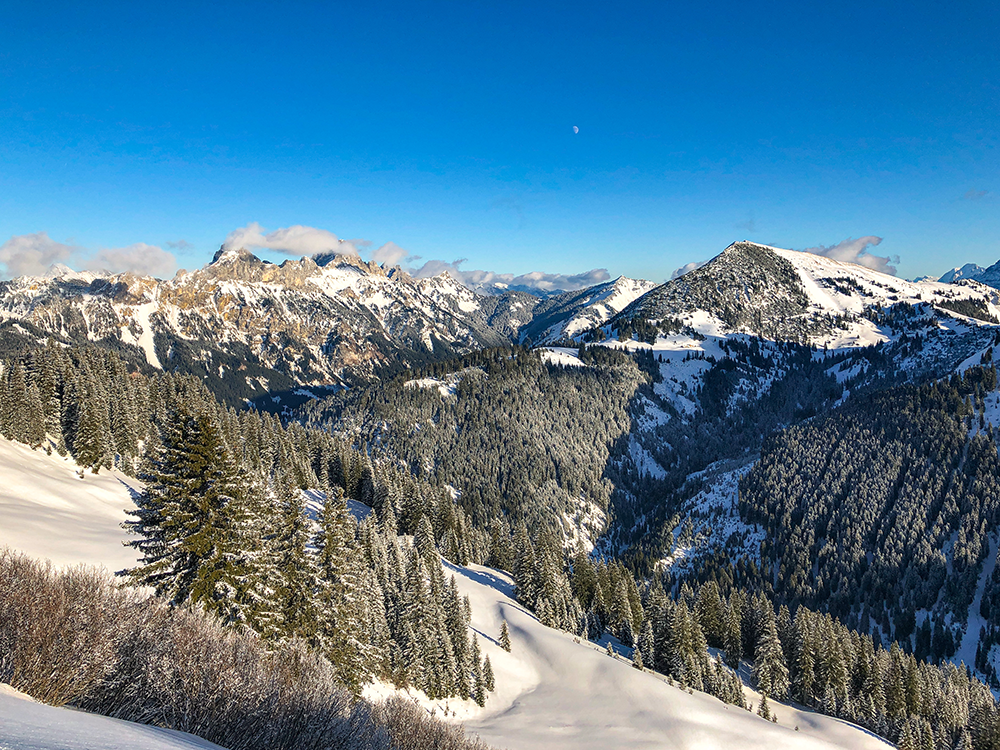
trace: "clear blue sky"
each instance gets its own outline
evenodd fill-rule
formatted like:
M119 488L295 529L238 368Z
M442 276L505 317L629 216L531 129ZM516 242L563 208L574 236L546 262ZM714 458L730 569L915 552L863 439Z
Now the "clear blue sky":
M682 264L711 257L736 238L801 249L874 234L885 239L873 253L899 256L899 275L938 273L968 260L987 265L1000 259L1000 2L955 3L525 3L47 3L6 3L0 28L0 239L45 231L54 240L95 250L142 242L163 247L188 268L205 263L230 231L256 221L268 230L300 224L380 244L391 240L424 260L468 258L467 267L519 273L535 270L576 273L596 267L661 281Z

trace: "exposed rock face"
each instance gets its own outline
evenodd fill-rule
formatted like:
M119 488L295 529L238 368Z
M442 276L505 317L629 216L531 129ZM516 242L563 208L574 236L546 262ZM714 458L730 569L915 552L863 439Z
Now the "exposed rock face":
M164 281L132 275L75 274L65 269L48 278L24 277L0 283L0 317L29 324L38 331L74 341L91 340L133 349L152 366L197 373L236 401L303 385L337 384L484 347L508 344L520 326L502 311L521 304L530 318L531 296L484 298L443 277L418 282L397 268L387 269L348 255L288 260L279 265L262 260L244 250L221 250L207 267Z

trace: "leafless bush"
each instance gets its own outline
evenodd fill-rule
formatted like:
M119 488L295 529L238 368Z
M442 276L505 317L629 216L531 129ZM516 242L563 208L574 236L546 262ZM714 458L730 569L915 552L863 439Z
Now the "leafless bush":
M380 723L386 726L392 738L392 750L423 750L428 747L438 750L488 750L488 746L477 739L473 740L466 737L462 729L434 719L412 701L396 696L375 707Z
M189 732L233 750L429 750L480 750L486 746L465 737L462 730L434 719L410 702L396 698L378 706L357 700L335 680L333 665L301 644L287 644L270 651L254 634L226 629L200 612L168 608L163 602L118 588L108 574L83 568L60 572L7 550L0 550L0 679L53 706L67 704L117 718Z

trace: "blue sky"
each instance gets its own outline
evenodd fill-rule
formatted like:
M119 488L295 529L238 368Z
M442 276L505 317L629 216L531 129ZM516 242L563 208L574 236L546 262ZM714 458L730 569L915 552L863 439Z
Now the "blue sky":
M595 268L661 281L685 263L707 259L740 238L799 249L836 246L852 238L883 238L870 256L898 256L898 274L912 277L971 261L987 266L1000 259L1000 51L999 3L691 3L372 3L96 4L8 3L0 36L0 239L14 238L27 253L42 234L71 265L154 257L163 269L202 266L230 233L256 222L262 234L301 224L351 240L364 256L391 241L389 257L411 267L466 258L463 269L576 274Z

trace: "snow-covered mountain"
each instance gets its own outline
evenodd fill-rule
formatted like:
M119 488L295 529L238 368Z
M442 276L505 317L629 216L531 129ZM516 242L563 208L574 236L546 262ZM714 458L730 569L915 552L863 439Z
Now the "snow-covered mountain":
M218 252L210 265L165 281L128 274L108 275L59 271L49 277L24 277L0 283L0 318L21 324L19 333L62 336L69 341L101 341L131 352L154 367L193 372L212 383L226 378L225 392L240 399L306 385L334 384L482 348L507 344L529 317L537 299L520 293L492 298L477 295L445 276L417 281L397 268L388 269L348 256L324 256L271 264L241 249Z
M541 345L571 338L601 325L656 286L653 282L623 277L578 291L564 293L550 298L537 305L534 310L533 320L521 330L521 338Z
M1000 288L1000 261L986 268L970 263L947 272L940 278L940 282L955 283L965 280L975 281L994 288Z
M654 325L661 336L754 334L771 340L789 340L834 348L872 344L893 337L879 321L882 311L900 302L930 310L950 308L949 315L988 318L1000 316L1000 292L974 280L909 282L856 265L740 241L700 268L662 285L623 277L581 290L544 298L520 291L483 295L446 274L418 280L396 267L388 268L350 256L331 254L273 264L242 250L220 250L209 265L166 281L126 274L77 273L58 267L45 277L22 277L0 283L0 339L8 351L54 336L64 343L98 342L121 351L127 358L149 366L194 374L226 401L293 404L310 394L302 388L366 381L485 348L526 342L547 345L598 339L647 340Z
M767 339L796 341L829 348L870 344L888 339L876 321L878 311L898 304L939 306L947 308L962 300L972 300L986 314L996 317L1000 309L1000 296L995 289L973 281L950 284L929 281L911 282L852 263L841 262L810 253L785 250L747 242L736 242L703 266L648 292L608 322L608 335L622 322L647 321L672 329L689 327L702 333L747 333Z
M940 277L939 281L943 283L953 283L960 280L967 279L978 280L986 269L974 263L967 263L965 265L951 269Z

